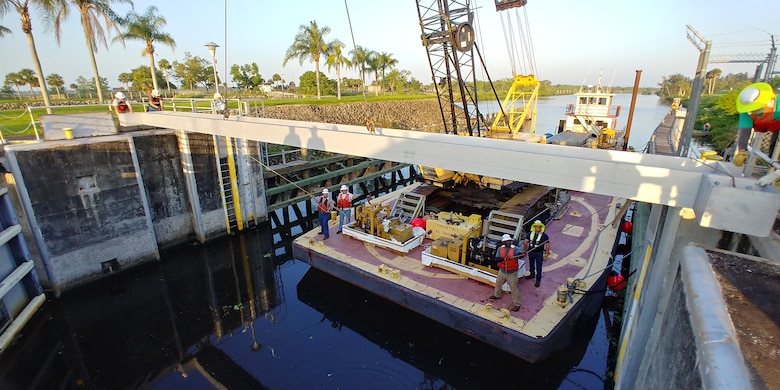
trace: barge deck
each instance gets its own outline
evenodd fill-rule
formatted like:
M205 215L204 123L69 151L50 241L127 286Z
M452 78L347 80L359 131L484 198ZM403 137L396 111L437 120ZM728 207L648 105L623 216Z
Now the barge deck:
M293 242L293 255L314 267L507 352L530 362L542 361L570 345L573 331L582 317L595 315L603 296L620 223L612 223L623 201L596 194L570 192L571 198L566 211L559 213L560 219L552 221L545 230L550 238L552 250L550 258L545 262L541 286L535 289L533 280L520 279L521 309L517 312L510 311L511 299L508 293L496 301L488 299L493 292L493 286L447 270L422 265L422 252L434 242L425 237L422 244L405 254L383 248L336 233L337 221L330 221L330 239L325 241L317 228L305 233ZM559 289L573 279L581 281L575 293L563 296L566 303L562 308ZM422 191L414 185L374 200L391 207L401 191Z

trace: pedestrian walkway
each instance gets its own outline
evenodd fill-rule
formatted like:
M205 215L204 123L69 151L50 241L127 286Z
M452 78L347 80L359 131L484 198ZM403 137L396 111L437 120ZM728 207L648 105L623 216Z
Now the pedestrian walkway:
M651 154L675 156L676 154L670 139L670 134L672 126L674 122L674 113L672 111L662 120L653 133L651 140L649 153Z

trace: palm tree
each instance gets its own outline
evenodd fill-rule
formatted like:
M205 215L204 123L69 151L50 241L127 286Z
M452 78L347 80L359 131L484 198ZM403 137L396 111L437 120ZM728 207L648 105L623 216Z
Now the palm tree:
M380 89L383 89L383 85L385 77L385 72L387 68L392 68L398 63L397 59L392 58L392 54L387 53L383 52L376 55L376 64L381 72L382 76L382 80L381 82Z
M378 96L379 89L381 89L381 86L379 86L379 76L381 65L379 59L379 53L373 51L368 54L366 61L368 66L368 70L374 72L376 84L377 84L377 88L375 90L375 96Z
M722 73L721 69L716 68L715 69L708 71L705 76L708 82L708 94L711 95L714 93L715 83Z
M65 7L65 0L0 0L0 19L8 12L10 7L14 7L20 16L21 22L21 29L26 35L33 63L38 80L38 85L42 86L42 95L44 104L47 108L47 113L52 114L51 103L45 82L42 69L35 44L34 37L32 33L32 22L29 7L32 3L38 10L42 12L44 20L53 20L60 8Z
M350 51L350 59L352 66L358 69L361 78L363 90L365 91L365 79L366 63L368 58L371 51L366 49L361 46L356 46L354 50Z
M103 91L99 83L100 77L95 57L95 53L98 48L98 43L102 43L105 48L108 49L106 35L99 20L102 19L109 33L112 29L119 33L119 17L110 7L111 3L123 3L133 5L132 0L66 0L78 10L93 70L96 89L99 101L103 102ZM54 19L54 30L58 43L60 42L60 25L69 15L69 7L61 7L59 12ZM119 40L124 43L120 38Z
M175 42L170 35L162 30L166 23L166 19L156 14L158 10L155 6L150 6L142 16L131 10L121 24L127 29L120 37L116 37L114 41L123 38L127 40L135 40L144 42L146 46L142 52L142 55L149 55L151 76L154 89L159 89L156 76L154 56L155 48L155 42L160 43L175 49Z
M323 37L330 32L330 28L326 26L320 29L315 21L311 21L308 26L304 25L299 26L299 31L294 40L294 43L288 48L283 63L284 67L290 59L297 57L301 66L306 58L315 61L315 68L317 91L317 98L321 99L320 88L320 71L319 65L321 55L328 53L328 46Z
M5 34L11 34L12 32L11 30L1 25L0 26L0 37L4 37Z
M126 72L122 73L120 73L117 80L121 83L125 84L125 89L129 91L129 83L133 82L133 77L132 73Z
M158 62L158 66L161 71L162 71L166 81L167 89L167 90L170 95L170 92L169 71L172 70L172 65L165 59L160 59Z
M37 78L35 72L30 69L26 68L18 71L19 78L23 85L28 85L30 89L31 95L35 96L34 95L34 91L33 87L41 85L36 80Z
M55 88L56 88L57 92L58 98L61 98L61 95L60 88L64 86L65 84L64 79L59 75L55 73L56 74L50 74L50 75L46 77L46 82L51 86Z
M20 74L15 72L7 74L5 80L4 84L9 86L12 85L16 88L17 92L18 99L20 100L22 99L20 91L20 86L21 86L26 84Z
M271 79L278 89L278 84L283 83L284 83L284 81L280 74L276 73L272 76L272 79Z
M349 59L342 54L342 49L346 46L342 42L336 39L328 44L328 56L326 62L329 71L332 67L336 67L337 77L337 96L338 100L341 100L341 67L344 66L351 67L352 65Z

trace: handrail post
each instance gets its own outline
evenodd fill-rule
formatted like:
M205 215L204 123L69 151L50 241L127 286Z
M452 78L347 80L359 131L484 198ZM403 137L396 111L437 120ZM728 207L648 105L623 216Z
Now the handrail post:
M33 126L37 142L38 141L40 141L40 137L38 133L37 125L36 125L34 117L32 113L32 109L28 104L27 109L30 116L32 126Z

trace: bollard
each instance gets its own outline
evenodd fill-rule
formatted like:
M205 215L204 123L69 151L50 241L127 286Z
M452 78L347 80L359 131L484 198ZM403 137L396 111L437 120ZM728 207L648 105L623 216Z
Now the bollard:
M71 128L63 128L63 132L65 137L65 139L73 139L73 129Z

